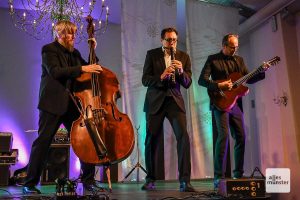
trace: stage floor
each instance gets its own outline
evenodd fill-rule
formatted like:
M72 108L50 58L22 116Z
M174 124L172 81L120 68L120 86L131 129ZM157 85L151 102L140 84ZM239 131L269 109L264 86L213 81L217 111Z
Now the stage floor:
M151 200L158 199L199 199L201 200L216 199L271 199L270 197L252 198L226 198L219 195L213 189L213 180L196 180L191 182L191 183L195 188L198 192L191 193L185 192L179 192L179 183L176 181L158 181L156 185L157 189L154 191L142 191L141 187L144 183L113 183L112 188L112 193L106 192L100 192L96 195L88 192L84 192L83 195L78 197L77 199L91 199L95 200L102 199L138 200L142 200L151 199ZM18 186L14 186L0 187L0 200L12 200L23 199L29 200L33 199L36 200L40 199L45 200L56 200L55 191L55 185L40 185L37 187L41 190L42 194L38 195L30 195L32 196L22 194L22 187ZM103 188L107 188L107 184L103 184Z

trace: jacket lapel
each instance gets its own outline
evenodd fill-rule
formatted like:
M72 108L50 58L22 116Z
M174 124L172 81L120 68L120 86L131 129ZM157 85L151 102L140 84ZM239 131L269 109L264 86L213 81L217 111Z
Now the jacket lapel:
M161 48L160 48L158 52L159 62L160 60L160 65L162 69L163 72L166 67L164 57L164 53Z

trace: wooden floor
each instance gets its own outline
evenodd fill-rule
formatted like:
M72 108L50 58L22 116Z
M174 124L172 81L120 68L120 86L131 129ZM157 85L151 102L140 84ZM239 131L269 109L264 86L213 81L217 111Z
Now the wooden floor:
M141 200L152 199L150 200L158 199L162 200L181 199L204 199L202 200L214 199L271 199L270 197L252 198L226 198L219 195L213 189L213 184L212 180L199 180L197 181L192 181L191 183L195 188L198 192L193 193L183 192L179 192L179 183L176 181L160 181L156 183L157 189L154 191L143 191L140 189L143 183L114 183L112 193L106 192L99 192L96 194L94 194L84 191L82 195L72 199L83 199L92 200L109 199L132 200ZM24 200L39 200L37 199L46 200L54 200L58 199L55 194L55 185L40 185L37 187L41 190L42 194L38 195L30 195L32 196L22 194L22 187L18 186L14 186L0 187L0 200L15 200L19 199ZM103 186L105 188L108 186L104 183Z

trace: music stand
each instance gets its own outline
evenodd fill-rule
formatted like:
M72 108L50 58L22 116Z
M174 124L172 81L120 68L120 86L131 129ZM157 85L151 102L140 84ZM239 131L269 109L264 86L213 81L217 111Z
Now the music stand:
M123 183L125 179L126 179L132 174L135 169L137 169L137 182L139 182L139 168L141 168L147 175L147 171L145 169L140 163L139 142L139 134L138 130L140 129L140 126L138 127L135 126L137 138L137 156L138 160L136 164L135 165L125 177L121 182Z

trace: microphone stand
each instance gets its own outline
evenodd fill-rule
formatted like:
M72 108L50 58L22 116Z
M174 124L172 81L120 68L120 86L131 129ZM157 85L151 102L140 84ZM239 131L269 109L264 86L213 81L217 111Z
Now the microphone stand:
M147 171L146 170L140 163L139 142L139 136L138 138L139 134L138 131L140 128L140 126L138 127L135 126L137 138L137 158L138 160L136 164L135 165L125 177L121 182L123 183L133 172L136 168L137 170L137 182L139 182L139 168L141 168L147 175Z

